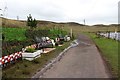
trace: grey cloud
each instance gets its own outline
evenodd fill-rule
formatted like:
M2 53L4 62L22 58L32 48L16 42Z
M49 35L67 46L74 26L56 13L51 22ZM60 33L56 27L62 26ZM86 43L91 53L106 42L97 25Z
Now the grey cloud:
M99 1L95 0L3 0L7 3L8 9L8 11L6 13L8 14L7 17L10 18L16 19L16 16L19 16L20 18L25 20L27 15L30 14L31 14L37 19L48 20L61 22L64 21L72 21L82 23L83 19L86 19L87 23L91 24L104 23L117 23L117 12L118 14L117 8L117 4L119 0L97 0Z

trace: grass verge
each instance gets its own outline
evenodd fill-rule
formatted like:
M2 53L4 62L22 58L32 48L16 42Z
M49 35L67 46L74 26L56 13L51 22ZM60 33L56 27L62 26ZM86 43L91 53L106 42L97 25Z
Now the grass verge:
M102 54L105 58L105 59L108 63L110 66L109 66L111 69L113 76L117 77L118 73L118 44L120 44L120 42L115 40L105 38L101 37L103 38L97 38L97 36L93 33L84 33L90 36L99 48L102 53Z
M24 28L4 28L6 27L2 28L2 33L4 34L5 38L6 41L17 40L19 41L26 40L25 31L27 30Z
M42 54L40 58L34 59L36 60L29 62L31 61L23 60L3 70L3 78L29 78L35 74L35 72L36 72L41 69L44 65L52 59L54 58L62 51L70 45L71 41L69 42L65 42L62 47L58 46L58 48L57 46L55 50L51 52L46 54Z

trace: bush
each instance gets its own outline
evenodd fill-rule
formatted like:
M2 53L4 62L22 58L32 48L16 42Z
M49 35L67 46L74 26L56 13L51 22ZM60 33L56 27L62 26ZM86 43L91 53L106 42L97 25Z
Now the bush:
M22 48L30 45L36 43L32 40L28 39L29 40L21 41L2 41L2 56L6 56L6 55L10 54L21 51Z
M31 52L32 53L36 51L35 48L28 48L27 47L26 52Z
M35 18L34 17L34 21L31 15L30 13L28 17L27 15L27 26L30 26L30 28L36 28L37 26L37 22Z
M29 29L25 31L25 36L30 39L33 39L35 42L36 39L34 38L38 37L39 38L47 36L49 37L50 31L48 30L35 30Z
M27 29L25 32L25 36L30 39L32 39L37 42L36 39L37 36L38 38L45 37L49 37L54 39L59 36L56 35L62 34L63 36L67 34L67 32L60 29L49 29L51 30L47 29L43 30L38 29L40 30Z

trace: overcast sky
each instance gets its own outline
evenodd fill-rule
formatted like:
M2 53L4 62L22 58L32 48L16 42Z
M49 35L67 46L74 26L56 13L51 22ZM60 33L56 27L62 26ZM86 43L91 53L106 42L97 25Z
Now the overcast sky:
M2 9L3 11L6 5L7 7L5 13L5 17L13 19L17 19L17 16L19 16L19 19L22 20L26 20L28 15L31 14L32 14L32 16L38 20L45 20L59 22L74 22L83 23L84 18L86 20L86 24L109 24L118 23L118 4L119 0L0 0L0 7L2 10L1 9L0 13L3 13Z

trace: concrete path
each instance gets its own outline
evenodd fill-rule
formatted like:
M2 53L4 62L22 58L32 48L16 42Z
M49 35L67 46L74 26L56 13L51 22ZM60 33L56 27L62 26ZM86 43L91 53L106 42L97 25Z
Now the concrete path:
M108 74L107 73L106 66L105 66L103 61L98 50L94 44L91 39L90 39L84 35L80 34L78 38L79 45L76 47L72 48L66 52L62 59L58 62L53 65L54 66L50 68L50 69L46 71L42 77L43 78L109 78Z

